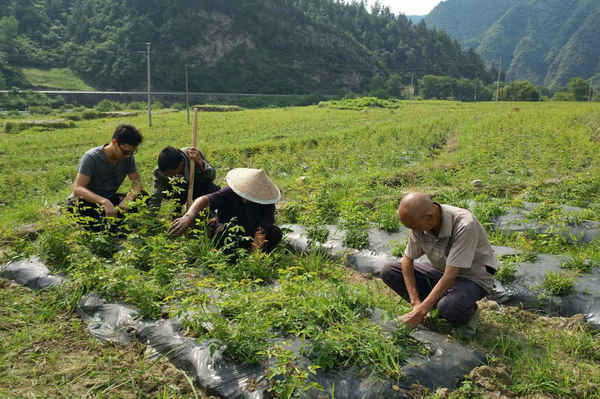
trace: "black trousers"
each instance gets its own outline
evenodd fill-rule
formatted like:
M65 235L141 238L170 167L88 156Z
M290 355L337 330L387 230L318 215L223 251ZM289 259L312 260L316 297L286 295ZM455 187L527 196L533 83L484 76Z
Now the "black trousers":
M208 233L210 237L215 238L218 247L225 245L228 241L234 243L234 247L249 249L251 248L255 232L246 233L244 234L232 231L223 224L219 223L214 219L209 222L208 229ZM266 241L262 250L267 253L272 252L282 240L283 235L279 227L275 225L268 228L264 228Z
M476 301L486 296L486 291L474 282L464 277L457 277L456 281L440 299L437 304L439 315L455 325L461 325L467 323L477 310L478 308ZM429 264L423 263L415 263L414 267L417 290L422 301L423 301L442 277L442 273ZM409 302L411 302L405 285L400 262L386 265L382 271L382 280L399 295Z
M87 201L80 198L73 198L68 200L67 206L67 210L75 216L78 223L88 230L97 232L102 231L109 231L116 232L122 225L124 217L124 213L138 212L136 207L130 207L125 211L119 209L117 215L111 223L106 216L105 211L103 206L98 204ZM115 207L125 198L126 194L122 193L116 193L108 198ZM147 197L148 195L144 190L138 195Z
M175 214L180 214L184 205L185 205L187 201L188 191L188 184L184 182L174 183L177 185L177 189L173 188L170 190L172 194L170 198L175 200L176 205L174 211ZM194 188L194 199L199 197L205 195L215 192L221 189L221 186L216 185L212 182L210 182Z

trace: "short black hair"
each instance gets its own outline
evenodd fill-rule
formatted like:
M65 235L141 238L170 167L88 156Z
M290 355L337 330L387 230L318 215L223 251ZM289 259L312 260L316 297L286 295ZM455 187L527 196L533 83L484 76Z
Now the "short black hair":
M176 169L180 165L181 161L184 161L184 157L179 150L171 146L167 146L159 153L158 162L159 171L164 172L170 170Z
M143 140L142 136L138 129L131 125L125 124L120 124L115 130L113 135L113 139L116 139L118 144L128 144L132 146L138 146Z

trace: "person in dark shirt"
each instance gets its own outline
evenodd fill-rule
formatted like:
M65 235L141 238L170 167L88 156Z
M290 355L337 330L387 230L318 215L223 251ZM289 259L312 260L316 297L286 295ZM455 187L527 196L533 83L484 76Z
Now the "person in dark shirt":
M275 203L280 200L281 194L278 188L262 169L237 168L229 171L225 178L228 186L216 192L197 198L189 209L182 217L175 220L171 225L169 232L175 235L183 233L193 222L199 211L207 207L218 212L215 224L211 230L213 234L224 233L225 225L229 223L242 227L243 231L242 235L250 239L238 241L240 245L252 250L259 249L269 252L273 250L281 240L282 236L281 230L275 224Z
M161 151L158 158L158 167L153 171L154 188L154 192L149 201L150 207L154 209L160 208L162 200L170 195L177 203L176 213L180 213L179 209L184 205L187 199L190 176L190 164L195 161L194 189L193 200L201 196L218 191L221 188L213 183L216 175L215 169L207 160L202 153L193 147L182 148L181 150L168 146ZM179 182L175 181L177 177L180 177Z
M129 208L129 202L140 194L144 194L140 176L136 166L134 155L143 138L140 132L134 126L122 124L117 127L110 143L88 150L81 158L73 187L73 191L67 202L69 210L77 216L83 225L97 231L103 229L106 225L106 217L118 217ZM126 177L130 178L134 186L127 194L117 192Z

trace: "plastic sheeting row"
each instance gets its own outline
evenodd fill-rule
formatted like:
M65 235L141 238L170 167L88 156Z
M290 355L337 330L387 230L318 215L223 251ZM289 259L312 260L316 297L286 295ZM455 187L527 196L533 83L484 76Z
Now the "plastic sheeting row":
M586 320L594 329L600 329L600 271L597 267L589 273L581 274L577 279L573 288L567 296L540 295L540 289L547 272L558 272L563 259L559 256L540 254L535 261L520 263L514 281L504 286L504 294L495 299L504 304L522 306L529 309L542 311L550 315L565 316L584 314ZM346 265L360 272L379 277L382 269L387 264L400 261L397 257L391 255L394 245L401 243L407 239L409 231L402 227L395 233L388 233L375 229L369 230L369 248L361 250L346 248L343 243L345 232L334 225L327 225L329 233L327 240L319 246L331 256L342 259ZM305 227L300 225L285 225L281 227L287 230L287 241L291 248L297 251L309 251L311 248ZM519 254L520 251L508 247L492 246L498 258Z
M139 320L136 309L119 304L109 304L93 294L82 298L78 310L81 317L87 322L90 334L101 340L122 344L127 344L136 338L147 345L150 352L164 355L177 367L183 370L194 379L197 384L209 394L225 398L259 398L268 397L265 370L261 365L243 365L232 362L224 355L225 347L216 340L199 340L184 336L178 320ZM337 370L319 371L312 379L324 388L326 392L312 390L307 392L308 397L334 396L338 398L378 398L383 397L406 398L415 383L434 390L440 387L455 387L461 378L484 361L483 354L435 332L424 330L414 330L411 337L427 348L428 354L418 354L408 359L402 370L404 376L400 382L384 379L372 373L365 375L364 371L354 367ZM49 288L65 280L61 277L50 275L45 265L37 257L27 260L11 263L2 267L1 276L10 279L34 289ZM396 327L393 321L384 321L380 311L375 310L372 319L381 326L384 331L391 334ZM290 342L300 360L299 364L310 364L309 360L302 357L299 343L300 339L296 337L281 337L282 341ZM302 345L308 344L302 340Z

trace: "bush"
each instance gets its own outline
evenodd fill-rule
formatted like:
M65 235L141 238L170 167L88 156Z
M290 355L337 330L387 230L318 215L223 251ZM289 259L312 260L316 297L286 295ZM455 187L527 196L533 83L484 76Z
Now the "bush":
M171 105L171 108L178 110L183 110L185 109L185 105L181 103L175 103Z
M154 100L156 101L152 101L152 109L155 110L161 109L164 108L164 104L158 100Z
M97 119L102 117L102 115L98 112L94 110L86 110L81 113L81 118L85 120Z
M33 114L37 114L46 115L50 114L54 111L51 107L47 106L28 106L28 111Z
M97 104L95 108L96 111L101 112L119 111L123 109L123 105L117 102L114 102L110 100L106 99L104 99Z
M146 109L147 105L147 103L140 101L136 101L129 103L129 104L127 108L134 110L142 110Z
M59 120L38 120L16 121L9 121L5 122L4 127L4 131L7 133L16 133L33 127L50 128L55 129L66 128L70 128L76 126L73 122L69 120L57 119Z
M65 118L72 121L81 121L82 119L82 117L80 113L69 113L64 115Z

